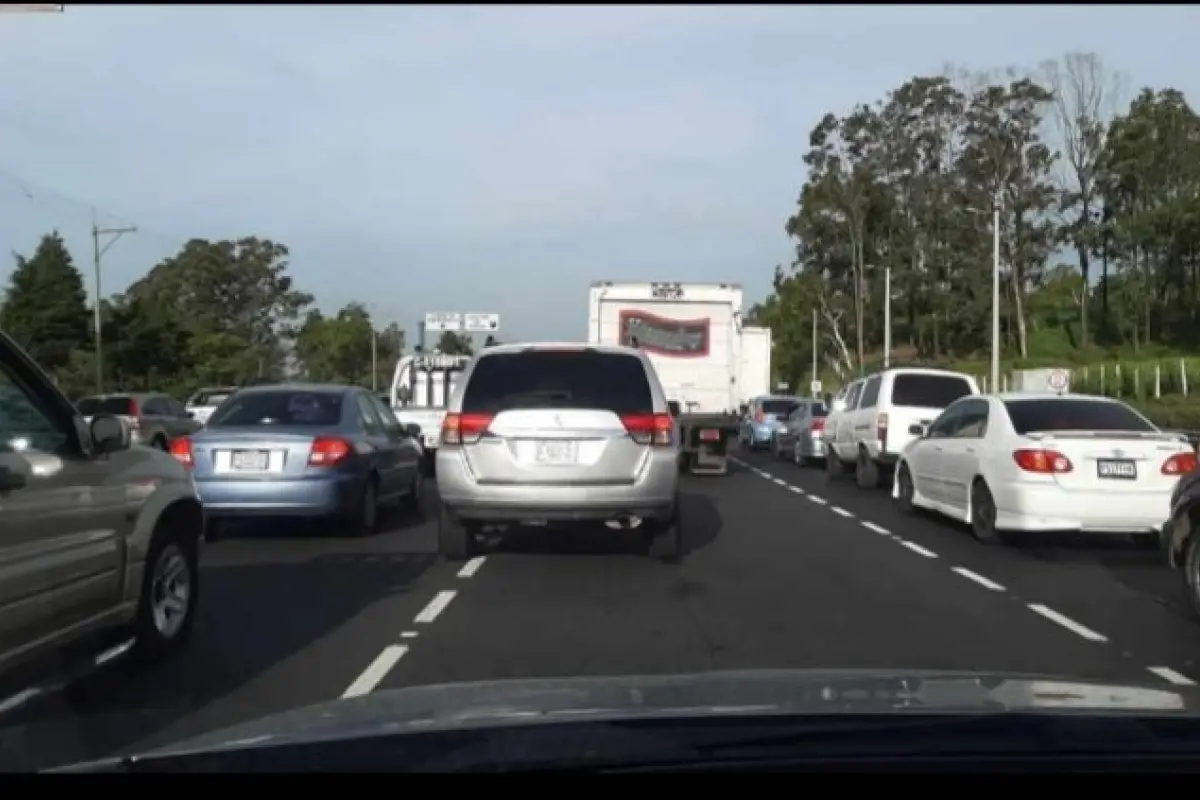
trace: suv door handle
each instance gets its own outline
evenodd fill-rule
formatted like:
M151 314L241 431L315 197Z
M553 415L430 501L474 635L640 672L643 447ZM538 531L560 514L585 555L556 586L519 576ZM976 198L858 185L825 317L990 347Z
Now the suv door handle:
M5 492L23 488L27 485L27 479L25 474L21 472L16 472L9 468L0 466L0 491Z

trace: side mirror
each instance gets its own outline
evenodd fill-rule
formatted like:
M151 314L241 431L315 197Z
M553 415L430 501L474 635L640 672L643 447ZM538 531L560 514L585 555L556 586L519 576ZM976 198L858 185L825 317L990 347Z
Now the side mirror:
M93 417L90 423L89 430L96 454L105 454L115 452L129 448L131 443L131 432L129 428L122 420L115 416L106 414L102 414Z
M914 424L909 426L908 430L908 434L922 438L926 435L926 430L924 426L919 424Z
M414 423L409 423L403 426L405 433L413 438L418 438L420 434L421 430L420 426Z

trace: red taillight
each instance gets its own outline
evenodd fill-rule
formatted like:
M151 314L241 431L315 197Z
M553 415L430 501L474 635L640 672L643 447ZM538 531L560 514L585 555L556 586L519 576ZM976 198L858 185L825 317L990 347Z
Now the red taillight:
M1175 476L1187 474L1197 467L1197 456L1192 453L1185 452L1176 454L1169 457L1163 464L1161 469L1162 475Z
M754 419L756 423L760 423L764 422L765 417L763 411L756 411L754 415Z
M886 413L881 413L877 415L876 424L876 439L880 442L882 447L886 450L888 423L888 417Z
M823 432L825 422L825 418L818 418L813 420L810 426L810 432L814 433Z
M488 428L493 418L491 414L469 413L447 413L444 418L441 433L441 445L447 445L451 446L476 442Z
M673 421L669 414L635 414L622 416L621 421L632 439L639 444L648 444L654 446L669 446L672 442Z
M1041 474L1057 474L1068 473L1073 470L1073 466L1069 459L1058 451L1045 449L1020 449L1013 452L1014 461L1023 471Z
M317 437L312 444L308 460L308 465L322 467L335 465L349 456L353 451L353 446L346 440L335 437Z
M173 440L170 444L169 449L170 454L178 461L186 467L190 468L194 466L194 461L191 443L190 439L185 436Z

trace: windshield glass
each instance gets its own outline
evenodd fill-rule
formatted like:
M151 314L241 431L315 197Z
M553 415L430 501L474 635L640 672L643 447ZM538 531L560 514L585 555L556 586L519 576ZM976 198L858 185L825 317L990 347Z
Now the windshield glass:
M519 755L494 725L554 726L528 758L605 739L647 764L675 751L728 766L732 753L706 736L693 748L597 717L626 710L655 720L665 707L740 730L744 715L797 713L817 721L807 738L778 727L768 755L852 764L880 731L829 723L832 714L969 714L983 684L986 713L1005 718L1100 714L1087 704L1166 704L1190 718L1200 689L1200 497L1170 501L1200 442L1200 13L1186 3L1100 9L750 4L295 5L0 4L0 672L0 772L129 755L277 715L282 731L240 729L230 746L257 750L362 724L347 748L319 741L295 765L367 772L368 738L383 730L397 759L423 753L424 770L385 763L378 772L451 770L473 751L502 762ZM904 722L900 757L912 759L978 745L955 721L938 744ZM1028 734L1038 752L1111 746L1080 735ZM1061 686L1078 679L1136 687L1135 693ZM463 739L429 737L443 723ZM1179 756L1187 730L1164 745Z
M341 419L343 398L339 393L280 390L257 390L242 393L218 409L209 420L208 427L213 428L240 426L284 426L327 427L337 425Z

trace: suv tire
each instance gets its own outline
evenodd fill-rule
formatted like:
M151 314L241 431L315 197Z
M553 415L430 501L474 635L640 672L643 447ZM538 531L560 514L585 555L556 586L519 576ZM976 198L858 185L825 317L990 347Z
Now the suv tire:
M181 515L164 518L160 523L163 527L153 536L147 557L136 617L133 626L136 653L139 660L150 662L161 660L182 646L188 639L194 624L199 595L198 532L188 530L180 521L185 518Z

